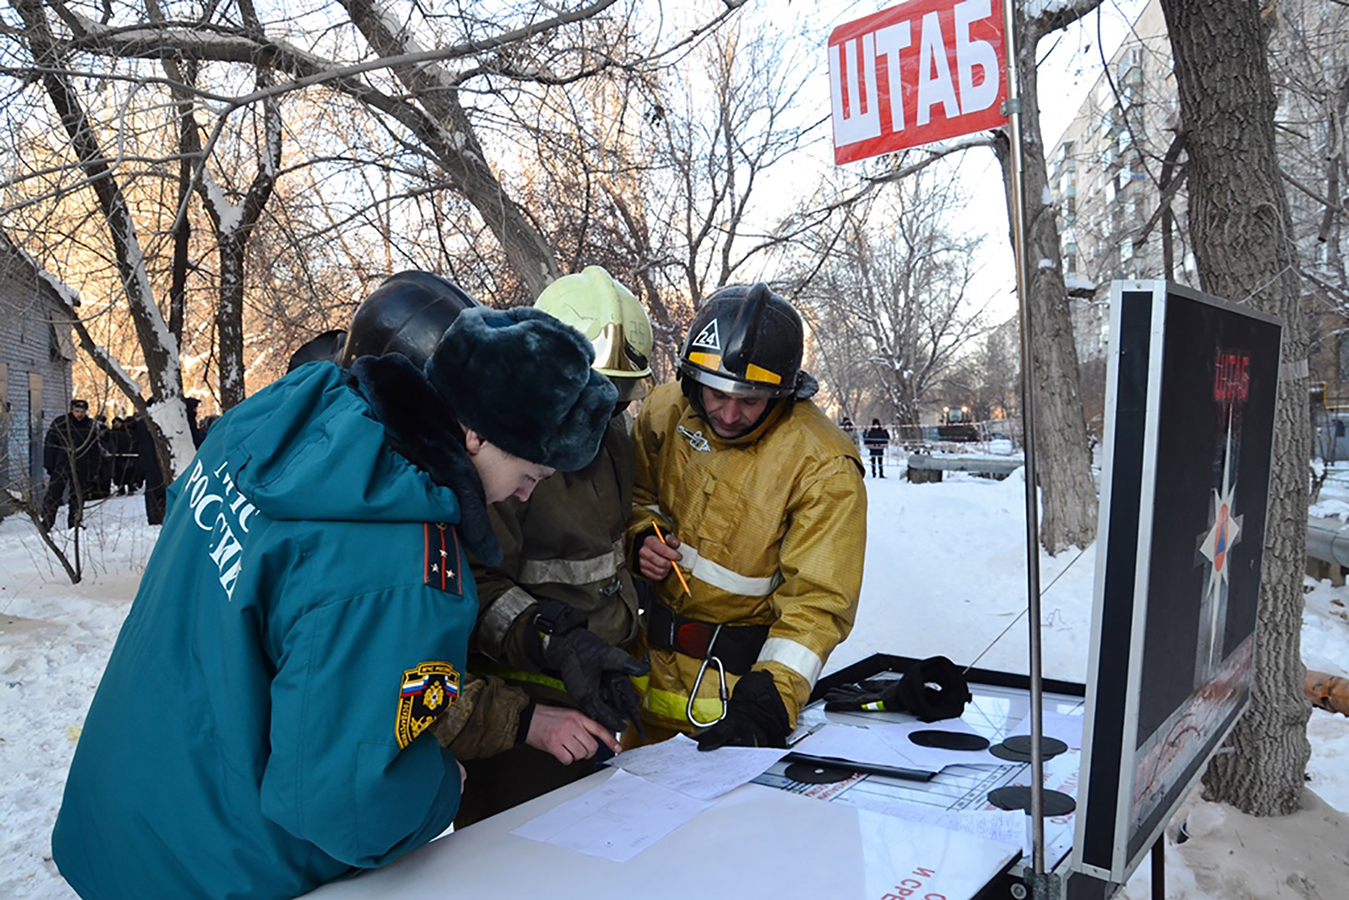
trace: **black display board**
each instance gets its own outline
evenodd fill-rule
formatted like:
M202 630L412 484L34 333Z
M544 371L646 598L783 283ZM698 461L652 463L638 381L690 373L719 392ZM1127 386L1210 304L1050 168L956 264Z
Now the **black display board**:
M1122 884L1172 816L1248 703L1254 659L1255 633L1280 356L1281 324L1273 317L1167 282L1126 281L1113 284L1104 463L1082 780L1073 869L1093 878Z

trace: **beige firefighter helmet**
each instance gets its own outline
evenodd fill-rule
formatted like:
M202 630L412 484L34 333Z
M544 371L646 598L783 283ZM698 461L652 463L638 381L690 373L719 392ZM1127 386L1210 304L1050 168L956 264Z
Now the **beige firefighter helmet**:
M535 306L579 330L593 344L596 357L592 368L611 379L618 389L620 403L639 399L648 393L652 375L649 360L655 344L648 314L633 293L617 281L601 266L591 265L580 272L557 279L540 294Z

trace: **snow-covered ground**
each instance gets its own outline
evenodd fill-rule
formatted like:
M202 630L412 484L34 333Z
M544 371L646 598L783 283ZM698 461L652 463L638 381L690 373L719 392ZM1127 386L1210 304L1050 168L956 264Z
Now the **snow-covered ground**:
M74 898L50 861L49 837L68 765L85 713L159 530L144 524L142 499L113 498L90 512L81 550L85 580L72 587L26 520L13 516L0 523L0 844L0 898ZM867 479L870 503L867 564L859 618L853 634L832 656L829 671L879 652L922 657L939 653L991 669L1026 671L1024 485L1018 474L1000 483L952 473L940 484L910 485L893 464L885 480ZM1182 845L1167 844L1168 897L1178 900L1236 900L1254 897L1323 900L1345 896L1349 877L1349 779L1349 718L1314 710L1309 730L1313 750L1308 785L1322 801L1291 817L1258 820L1192 797L1183 813L1192 839ZM1095 548L1041 558L1045 676L1084 681L1087 672ZM1349 675L1349 589L1308 580L1302 654L1309 667ZM1349 516L1349 483L1330 480L1313 514ZM1145 864L1126 890L1131 900L1150 896Z

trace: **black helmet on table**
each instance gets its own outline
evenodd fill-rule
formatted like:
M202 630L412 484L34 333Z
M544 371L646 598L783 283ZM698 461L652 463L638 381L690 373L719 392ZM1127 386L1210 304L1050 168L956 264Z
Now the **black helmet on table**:
M360 356L380 356L390 353L400 353L420 368L431 357L441 337L464 309L481 305L456 285L442 276L422 271L410 270L390 276L363 301L353 315L338 363L347 368Z
M681 355L679 369L687 390L691 381L734 396L804 399L814 394L818 386L815 379L800 369L803 352L803 324L794 307L763 283L750 284L725 286L712 294L694 316Z

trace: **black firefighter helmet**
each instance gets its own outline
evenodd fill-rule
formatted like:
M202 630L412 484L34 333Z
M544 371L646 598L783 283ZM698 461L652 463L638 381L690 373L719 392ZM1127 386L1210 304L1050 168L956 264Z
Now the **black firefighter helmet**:
M803 347L803 324L794 307L763 283L751 285L730 285L717 290L694 315L682 352L679 367L687 392L692 381L734 396L803 399L814 394L818 387L814 378L801 370Z
M304 364L315 361L337 362L346 339L346 331L338 329L323 332L305 343L294 352L288 362L287 373Z
M420 369L431 356L444 333L464 309L481 305L459 287L442 276L423 271L409 270L390 276L363 301L353 315L338 363L347 368L361 355L381 356L388 353L401 353Z

